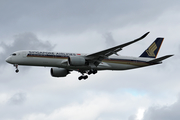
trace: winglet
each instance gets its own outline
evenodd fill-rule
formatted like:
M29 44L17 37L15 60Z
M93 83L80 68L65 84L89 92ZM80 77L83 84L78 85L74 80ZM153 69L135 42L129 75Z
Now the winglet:
M142 36L138 39L142 39L146 37L150 32L145 33L143 36Z
M121 50L124 46L125 47L131 44L141 40L145 38L150 32L148 32L146 33L142 36L134 40L121 45L120 46ZM118 47L117 45L116 47Z

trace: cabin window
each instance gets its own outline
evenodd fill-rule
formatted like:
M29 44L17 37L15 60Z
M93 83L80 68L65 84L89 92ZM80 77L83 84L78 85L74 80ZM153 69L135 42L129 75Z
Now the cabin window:
M12 56L16 56L16 53L13 53Z

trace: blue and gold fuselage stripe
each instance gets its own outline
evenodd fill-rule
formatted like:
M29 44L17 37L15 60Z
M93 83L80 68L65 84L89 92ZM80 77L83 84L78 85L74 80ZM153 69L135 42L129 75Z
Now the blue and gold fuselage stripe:
M122 64L126 64L138 66L142 66L149 65L149 63L139 60L125 59L104 59L103 62L110 63Z
M126 64L138 66L142 66L149 65L149 63L139 60L125 59L118 59L108 58L110 59L105 59L101 62L111 63L120 64ZM37 55L39 54L34 55L28 54L27 57L31 57L46 58L51 58L64 59L68 59L69 56L55 55Z
M32 51L28 51L30 52L27 54L27 57L31 57L44 58L51 58L64 59L68 59L69 56L76 56L76 54L72 53L63 53L47 52ZM113 63L118 64L125 64L139 66L145 66L150 64L144 61L139 60L127 59L122 59L108 58L109 59L105 59L101 62Z

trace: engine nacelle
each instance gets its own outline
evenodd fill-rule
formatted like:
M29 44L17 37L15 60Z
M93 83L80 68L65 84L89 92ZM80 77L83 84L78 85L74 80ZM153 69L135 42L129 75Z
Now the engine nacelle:
M69 75L69 71L67 69L61 68L51 68L50 72L53 77L65 77L68 73Z
M83 66L88 65L88 62L86 62L85 58L77 56L70 56L69 58L68 56L68 61L71 66Z

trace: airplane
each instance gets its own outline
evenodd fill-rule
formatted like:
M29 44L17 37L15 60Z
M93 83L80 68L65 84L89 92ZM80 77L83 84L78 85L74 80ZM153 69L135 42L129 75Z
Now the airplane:
M88 77L88 75L95 74L99 71L102 70L125 70L132 69L149 66L159 64L161 64L163 60L164 60L174 55L167 55L162 57L156 58L158 54L160 48L164 39L160 37L155 40L139 57L132 57L120 56L116 53L122 50L122 48L141 40L145 38L150 32L147 32L142 36L136 39L126 43L107 49L94 53L90 54L74 53L52 52L41 51L35 50L23 50L15 52L9 56L6 60L6 62L14 65L16 69L17 74L19 72L18 65L34 66L38 66L51 67L50 72L51 76L54 77L66 77L72 71L76 71L81 73L82 75L77 79L81 80L84 79L85 81Z

